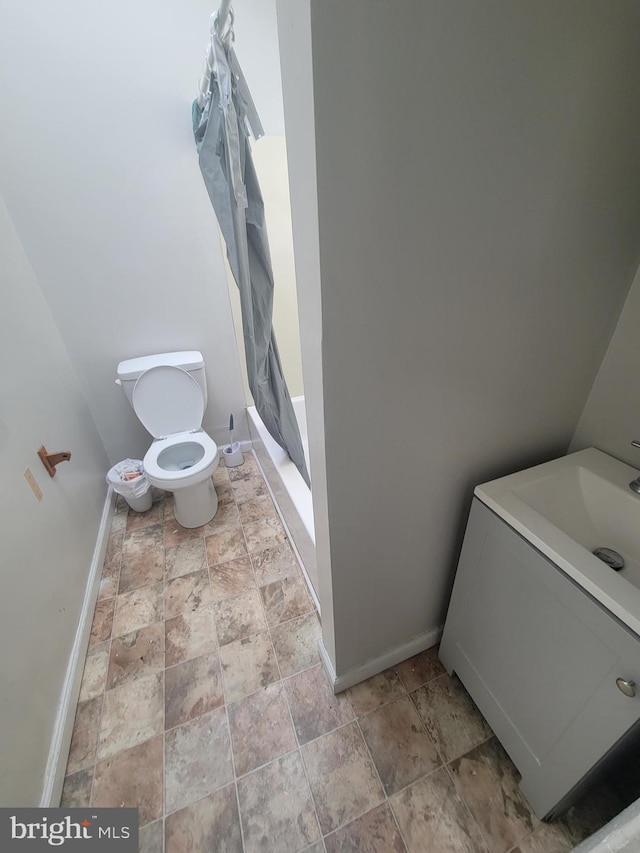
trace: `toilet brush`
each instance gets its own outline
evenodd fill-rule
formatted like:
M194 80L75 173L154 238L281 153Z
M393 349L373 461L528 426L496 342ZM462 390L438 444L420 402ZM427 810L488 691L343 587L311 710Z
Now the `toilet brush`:
M241 451L239 442L234 442L233 440L234 420L233 415L231 413L229 423L230 441L228 445L223 448L226 467L236 467L243 464L244 459Z

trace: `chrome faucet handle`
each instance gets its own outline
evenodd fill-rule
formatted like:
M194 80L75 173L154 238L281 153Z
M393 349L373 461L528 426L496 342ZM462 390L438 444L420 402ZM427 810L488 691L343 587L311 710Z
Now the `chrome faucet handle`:
M629 485L630 489L637 494L640 495L640 474L637 479L630 482ZM634 440L630 442L633 447L640 448L640 441Z

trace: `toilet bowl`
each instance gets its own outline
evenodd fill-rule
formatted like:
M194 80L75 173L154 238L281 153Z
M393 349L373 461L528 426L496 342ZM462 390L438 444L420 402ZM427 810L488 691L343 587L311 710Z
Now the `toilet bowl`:
M202 355L192 351L150 356L121 362L118 368L118 377L139 419L154 439L143 460L143 467L151 485L174 494L174 516L180 525L189 528L199 527L211 521L217 511L218 501L211 477L219 464L218 447L214 441L201 427L206 404L206 385Z
M217 511L218 499L211 478L219 463L218 449L216 444L206 432L201 430L194 433L190 432L178 434L154 441L144 457L143 465L147 478L151 485L174 493L174 512L177 522L187 528L199 527L211 521Z

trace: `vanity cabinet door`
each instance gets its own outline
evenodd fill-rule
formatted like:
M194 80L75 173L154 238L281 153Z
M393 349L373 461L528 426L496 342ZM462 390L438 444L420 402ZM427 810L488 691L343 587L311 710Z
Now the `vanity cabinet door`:
M584 776L640 718L640 696L628 698L615 686L618 676L640 684L640 643L631 633L518 534L476 499L473 505L439 654L448 670L456 672L522 774L522 790L540 817L550 812Z

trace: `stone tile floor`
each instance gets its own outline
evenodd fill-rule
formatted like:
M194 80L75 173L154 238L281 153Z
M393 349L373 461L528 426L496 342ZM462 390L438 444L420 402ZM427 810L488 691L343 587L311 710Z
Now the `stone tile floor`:
M297 563L253 455L238 469L219 468L213 476L221 505L211 524L188 531L174 521L171 496L157 493L151 510L143 514L129 513L121 498L114 516L85 667L62 797L65 806L139 806L141 852L226 851L400 853L563 853L618 812L622 805L614 789L604 786L583 799L560 821L543 825L517 791L517 772L459 682L445 673L433 648L335 697L317 655L320 625Z

